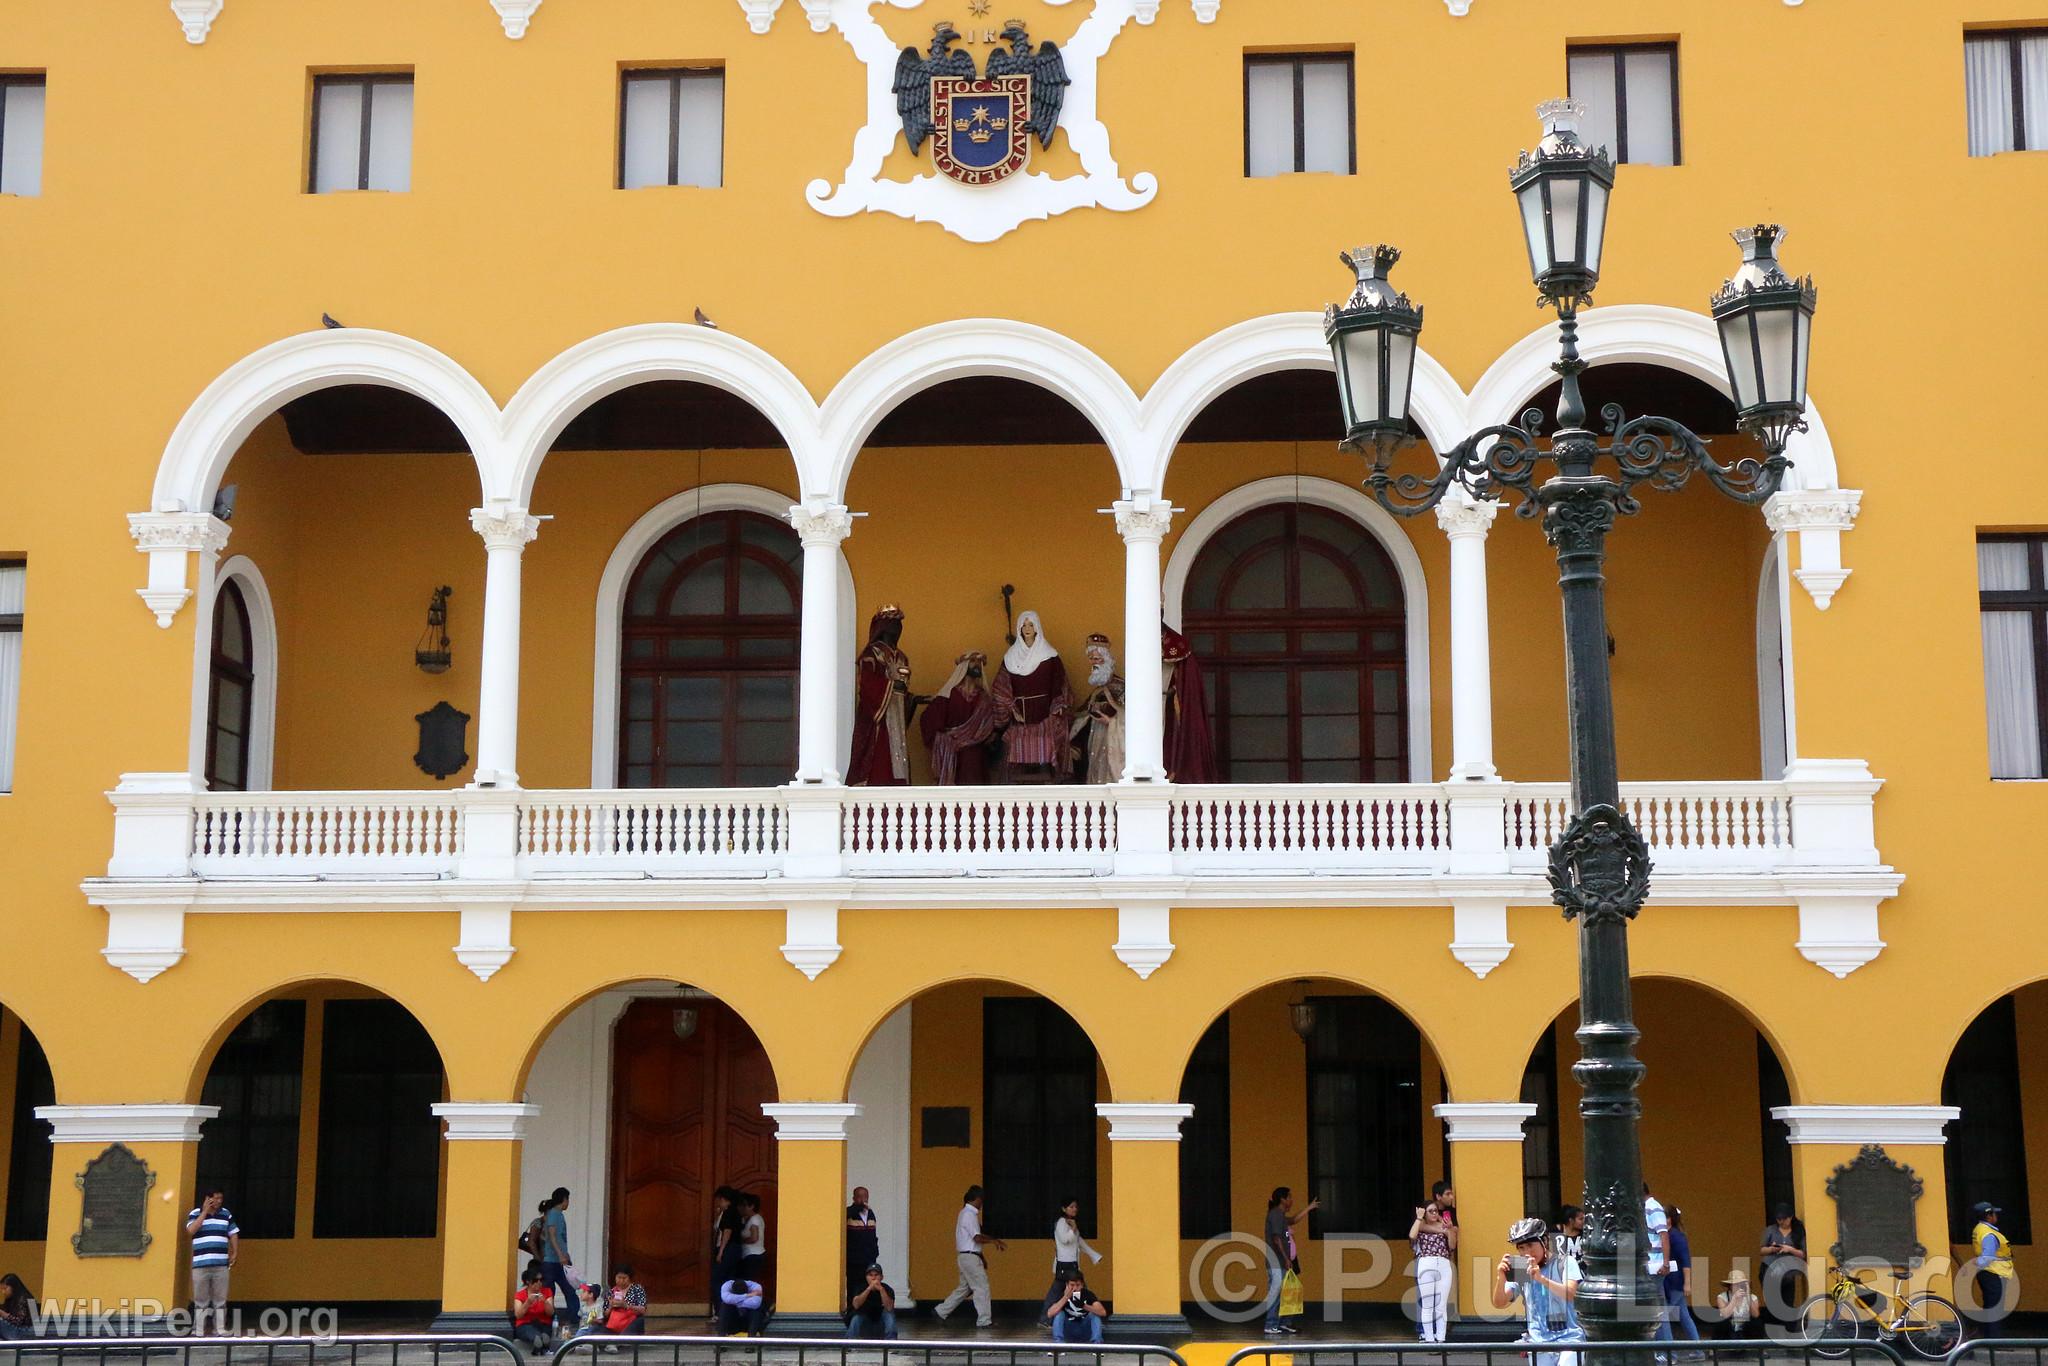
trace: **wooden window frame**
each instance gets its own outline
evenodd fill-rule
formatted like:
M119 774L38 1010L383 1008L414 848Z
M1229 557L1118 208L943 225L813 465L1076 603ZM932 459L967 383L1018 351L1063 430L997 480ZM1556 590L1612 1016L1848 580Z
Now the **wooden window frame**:
M414 85L414 75L410 73L356 73L340 72L314 75L312 124L306 183L308 193L337 193L317 189L321 118L321 100L325 90L347 86L360 86L362 93L357 145L358 161L356 191L368 191L371 153L371 128L375 87L379 85Z
M1654 52L1666 54L1669 58L1672 143L1672 166L1684 164L1680 107L1680 77L1677 42L1665 42L1572 44L1567 49L1567 95L1569 91L1571 58L1609 55L1613 60L1617 146L1613 150L1614 165L1648 163L1633 163L1628 150L1628 104L1625 68L1627 55Z
M1981 533L1976 542L2026 545L2029 587L2021 590L1979 590L1980 613L2024 611L2028 616L2032 644L2039 758L2043 773L2048 775L2048 568L2044 568L2044 558L2048 558L2048 533Z
M247 791L250 768L255 680L254 633L247 596L232 576L220 582L216 594L210 665L204 778L209 790ZM218 737L229 728L222 724L220 701L221 682L225 678L242 684L242 702L235 732L242 740L238 773L223 776L217 772ZM245 662L236 660L224 647L222 623L229 594L240 605L242 642Z
M1407 607L1367 611L1355 606L1324 611L1300 608L1301 514L1304 504L1266 504L1248 510L1228 524L1283 508L1282 534L1237 548L1218 585L1217 603L1227 602L1231 588L1253 559L1280 544L1286 603L1278 610L1255 613L1184 606L1182 633L1214 635L1216 648L1199 652L1210 675L1211 731L1220 781L1233 782L1228 702L1233 671L1262 669L1281 672L1286 679L1287 783L1304 783L1302 673L1322 668L1350 668L1358 673L1359 773L1345 782L1407 781L1410 754ZM1379 672L1391 672L1396 680L1396 746L1391 756L1377 753L1373 744L1373 679ZM1360 643L1354 650L1319 654L1299 646L1302 635L1323 632L1356 632ZM1278 653L1237 654L1232 648L1231 636L1251 632L1283 635L1284 645ZM1368 528L1358 527L1359 535L1380 551L1390 580L1399 585L1399 570L1391 555ZM1374 632L1392 631L1396 644L1391 652L1375 650L1371 643ZM1361 602L1370 596L1354 566L1343 567ZM1373 771L1382 759L1391 763L1395 778L1381 780ZM1197 556L1189 582L1194 582L1215 538ZM1348 521L1341 512L1317 508L1331 517Z
M2026 134L2026 115L2024 75L2021 47L2022 40L2048 37L2048 26L2024 26L2016 27L1965 31L1965 45L1974 42L2001 42L2005 48L2012 113L2013 151L2033 151L2048 150L2048 145L2037 147L2028 145Z
M16 87L38 87L45 91L45 116L47 120L47 73L19 73L11 75L0 76L0 160L4 160L6 143L6 91Z
M718 80L721 108L725 100L725 69L721 66L686 66L682 67L631 68L621 70L619 88L618 144L615 172L615 188L625 189L625 163L627 144L627 87L634 80L663 79L667 87L668 109L667 170L663 187L679 189L681 124L680 95L683 81L714 78ZM719 178L716 187L691 186L686 188L724 188L724 121L721 117L720 136Z
M624 788L629 761L630 691L634 679L654 679L654 735L649 790L667 790L665 677L680 675L721 678L726 691L721 748L720 787L735 787L737 760L736 692L740 679L748 677L797 679L801 655L801 570L743 542L740 529L749 520L778 529L795 542L795 533L785 524L758 512L735 509L706 513L677 525L646 550L627 582L621 618L617 781ZM720 534L670 567L662 596L665 601L680 578L713 557L747 557L774 570L797 606L791 614L741 616L738 609L739 575L727 568L723 613L710 617L634 616L632 606L653 558L676 536L693 527L719 527ZM713 638L722 644L722 654L699 661L669 659L666 644L674 638ZM787 642L787 654L770 659L741 655L740 642L766 639ZM655 641L652 657L635 660L632 647L641 638ZM791 722L789 768L793 774L796 762L797 726Z
M983 998L982 1150L984 1170L991 1178L983 1229L989 1236L1026 1239L1049 1238L1057 1200L1071 1196L1080 1202L1079 1231L1087 1238L1095 1237L1099 1214L1096 1197L1099 1186L1095 1132L1100 1057L1084 1030L1054 1002L1037 996L992 996ZM1072 1082L1085 1076L1085 1116L1065 1117L1078 1130L1083 1117L1090 1137L1075 1169L1052 1170L1045 1147L1052 1128L1045 1084L1056 1076ZM1020 1081L1032 1087L1032 1122L1019 1122L999 1106L1008 1082ZM1046 1046L1048 1025L1064 1019L1085 1045L1085 1053L1055 1054ZM1033 1046L1025 1056L1001 1053L993 1044L1000 1031L1029 1028ZM1035 1160L1019 1162L1020 1150ZM1035 1172L1019 1171L1020 1166L1036 1166Z
M1345 174L1357 175L1356 54L1349 52L1296 52L1292 53L1247 53L1244 60L1243 83L1243 165L1245 178L1254 179L1251 168L1251 78L1254 67L1287 65L1292 69L1293 121L1293 174L1305 173L1305 70L1308 65L1343 64L1346 74L1348 165Z

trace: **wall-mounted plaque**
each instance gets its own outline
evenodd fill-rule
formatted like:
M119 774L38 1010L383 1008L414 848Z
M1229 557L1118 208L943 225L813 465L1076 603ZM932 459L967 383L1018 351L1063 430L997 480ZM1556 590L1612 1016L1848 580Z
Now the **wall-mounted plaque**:
M113 1144L92 1160L74 1179L82 1194L81 1228L71 1239L77 1257L141 1257L153 1239L146 1229L147 1195L156 1178L143 1161L123 1144Z
M921 1144L922 1148L970 1147L970 1111L968 1107L928 1107L921 1110Z
M414 757L416 765L424 772L437 779L444 779L457 772L470 761L466 746L466 729L470 716L443 700L427 711L415 715L419 730L419 746Z
M1923 1192L1923 1182L1910 1167L1893 1161L1879 1145L1865 1145L1853 1161L1838 1167L1825 1185L1826 1194L1835 1201L1839 1238L1829 1251L1839 1264L1881 1265L1902 1271L1920 1266L1927 1250L1917 1237L1916 1205Z

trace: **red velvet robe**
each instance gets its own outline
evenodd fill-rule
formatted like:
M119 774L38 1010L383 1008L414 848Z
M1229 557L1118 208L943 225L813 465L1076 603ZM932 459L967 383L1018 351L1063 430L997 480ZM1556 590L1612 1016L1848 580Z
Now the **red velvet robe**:
M933 697L919 716L920 731L931 754L934 783L940 785L985 785L989 782L987 742L995 735L997 718L988 687L977 687L970 693L964 683L945 696Z
M1200 665L1184 635L1162 624L1162 663L1171 670L1166 682L1164 705L1163 760L1169 780L1182 783L1212 783L1218 781L1213 744L1206 709L1206 691Z
M900 676L908 677L908 657L882 640L873 640L861 654L856 664L856 701L852 727L851 752L845 780L851 786L907 785L908 779L907 755L905 749L905 694L893 685Z
M1062 661L1055 655L1019 679L1007 669L999 669L994 686L994 705L1000 722L1005 722L1005 761L1012 765L1049 765L1062 774L1068 767L1068 696L1066 675Z

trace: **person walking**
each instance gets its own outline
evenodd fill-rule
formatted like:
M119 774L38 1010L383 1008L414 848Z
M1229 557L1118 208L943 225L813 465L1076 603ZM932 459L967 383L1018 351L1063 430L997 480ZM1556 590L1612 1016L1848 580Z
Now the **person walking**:
M576 1285L568 1270L573 1261L569 1248L569 1231L566 1214L571 1194L567 1188L557 1187L541 1207L543 1246L539 1261L539 1271L544 1282L548 1287L564 1328L573 1329L578 1298Z
M869 1204L869 1190L864 1187L854 1187L846 1214L846 1243L845 1250L848 1300L860 1294L868 1284L867 1270L879 1264L878 1228L874 1212Z
M934 1309L935 1317L943 1322L960 1303L971 1297L976 1311L976 1328L992 1327L991 1293L983 1248L992 1245L999 1250L1008 1250L1005 1241L983 1233L984 1191L977 1183L967 1189L955 1224L954 1241L960 1280L958 1286Z
M1414 1261L1416 1288L1416 1320L1419 1340L1424 1343L1441 1343L1445 1341L1448 1307L1457 1231L1454 1223L1446 1222L1444 1209L1434 1195L1430 1202L1417 1208L1408 1234Z
M1298 1213L1294 1212L1291 1188L1281 1185L1273 1189L1265 1219L1264 1240L1268 1263L1268 1283L1264 1329L1266 1336L1300 1331L1294 1325L1282 1324L1280 1310L1281 1292L1286 1273L1291 1270L1298 1271L1292 1225L1319 1208L1320 1199L1313 1199Z
M1979 1202L1971 1209L1976 1221L1970 1238L1975 1254L1970 1264L1975 1294L1965 1297L1965 1303L1975 1299L1974 1324L1970 1332L1971 1337L1988 1336L1994 1332L2013 1307L2015 1270L2009 1240L1999 1227L2001 1212L1999 1207L1988 1202Z
M1070 1198L1061 1205L1053 1227L1055 1262L1052 1282L1043 1303L1047 1307L1063 1296L1071 1278L1081 1275L1080 1258L1085 1254L1094 1265L1102 1260L1102 1254L1086 1242L1078 1228L1079 1200Z
M216 1189L203 1196L202 1205L189 1213L185 1231L191 1236L191 1280L195 1335L204 1337L210 1316L217 1335L227 1335L226 1307L230 1272L239 1255L239 1229L224 1203L224 1192Z
M862 1270L862 1288L851 1297L845 1335L846 1339L870 1339L893 1340L898 1336L895 1314L896 1297L893 1288L886 1283L882 1266L873 1262Z
M1693 1263L1681 1209L1674 1207L1669 1210L1667 1237L1668 1252L1666 1268L1662 1283L1665 1317L1659 1330L1662 1340L1683 1340L1698 1343L1701 1337L1691 1309Z
M1107 1311L1100 1299L1087 1289L1082 1275L1077 1270L1067 1280L1060 1295L1047 1307L1044 1317L1050 1323L1053 1341L1064 1344L1101 1344L1104 1339L1104 1323Z
M1507 1232L1511 1250L1495 1264L1491 1301L1497 1309L1508 1309L1518 1298L1524 1307L1526 1328L1523 1340L1535 1344L1574 1342L1583 1336L1574 1308L1580 1281L1579 1264L1568 1258L1552 1256L1548 1228L1541 1219L1531 1217L1517 1221ZM1577 1366L1577 1353L1539 1352L1532 1354L1534 1366Z
M1773 1211L1772 1221L1762 1231L1760 1252L1762 1263L1759 1287L1764 1317L1768 1324L1786 1329L1795 1334L1803 1334L1804 1326L1798 1322L1805 1295L1806 1233L1790 1204L1780 1204Z

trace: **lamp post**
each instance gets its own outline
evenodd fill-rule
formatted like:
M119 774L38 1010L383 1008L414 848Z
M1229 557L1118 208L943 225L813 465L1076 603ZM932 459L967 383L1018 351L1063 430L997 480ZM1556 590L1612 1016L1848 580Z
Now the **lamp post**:
M1562 389L1548 446L1541 442L1542 416L1532 407L1517 424L1487 427L1445 453L1435 474L1393 473L1393 457L1409 443L1408 398L1422 311L1386 282L1399 251L1379 245L1343 255L1358 278L1351 299L1325 313L1347 430L1343 447L1372 452L1368 485L1381 505L1404 518L1429 510L1455 486L1481 501L1513 491L1520 517L1538 517L1558 559L1563 603L1573 816L1548 854L1553 900L1579 925L1581 1058L1572 1069L1583 1090L1586 1231L1579 1311L1588 1338L1595 1342L1638 1340L1650 1335L1662 1297L1644 1273L1636 1026L1632 1017L1627 928L1647 897L1651 863L1645 842L1620 804L1602 576L1606 538L1617 516L1637 512L1636 485L1676 491L1697 472L1723 494L1756 505L1776 492L1788 463L1784 453L1791 432L1804 430L1806 360L1815 295L1810 279L1789 279L1776 261L1777 226L1738 230L1743 263L1712 300L1742 431L1759 441L1765 456L1719 463L1696 434L1669 418L1626 415L1612 403L1600 413L1606 439L1586 427L1576 317L1596 286L1613 172L1604 149L1589 148L1576 133L1584 107L1563 100L1539 106L1545 136L1510 172L1540 302L1557 312Z

